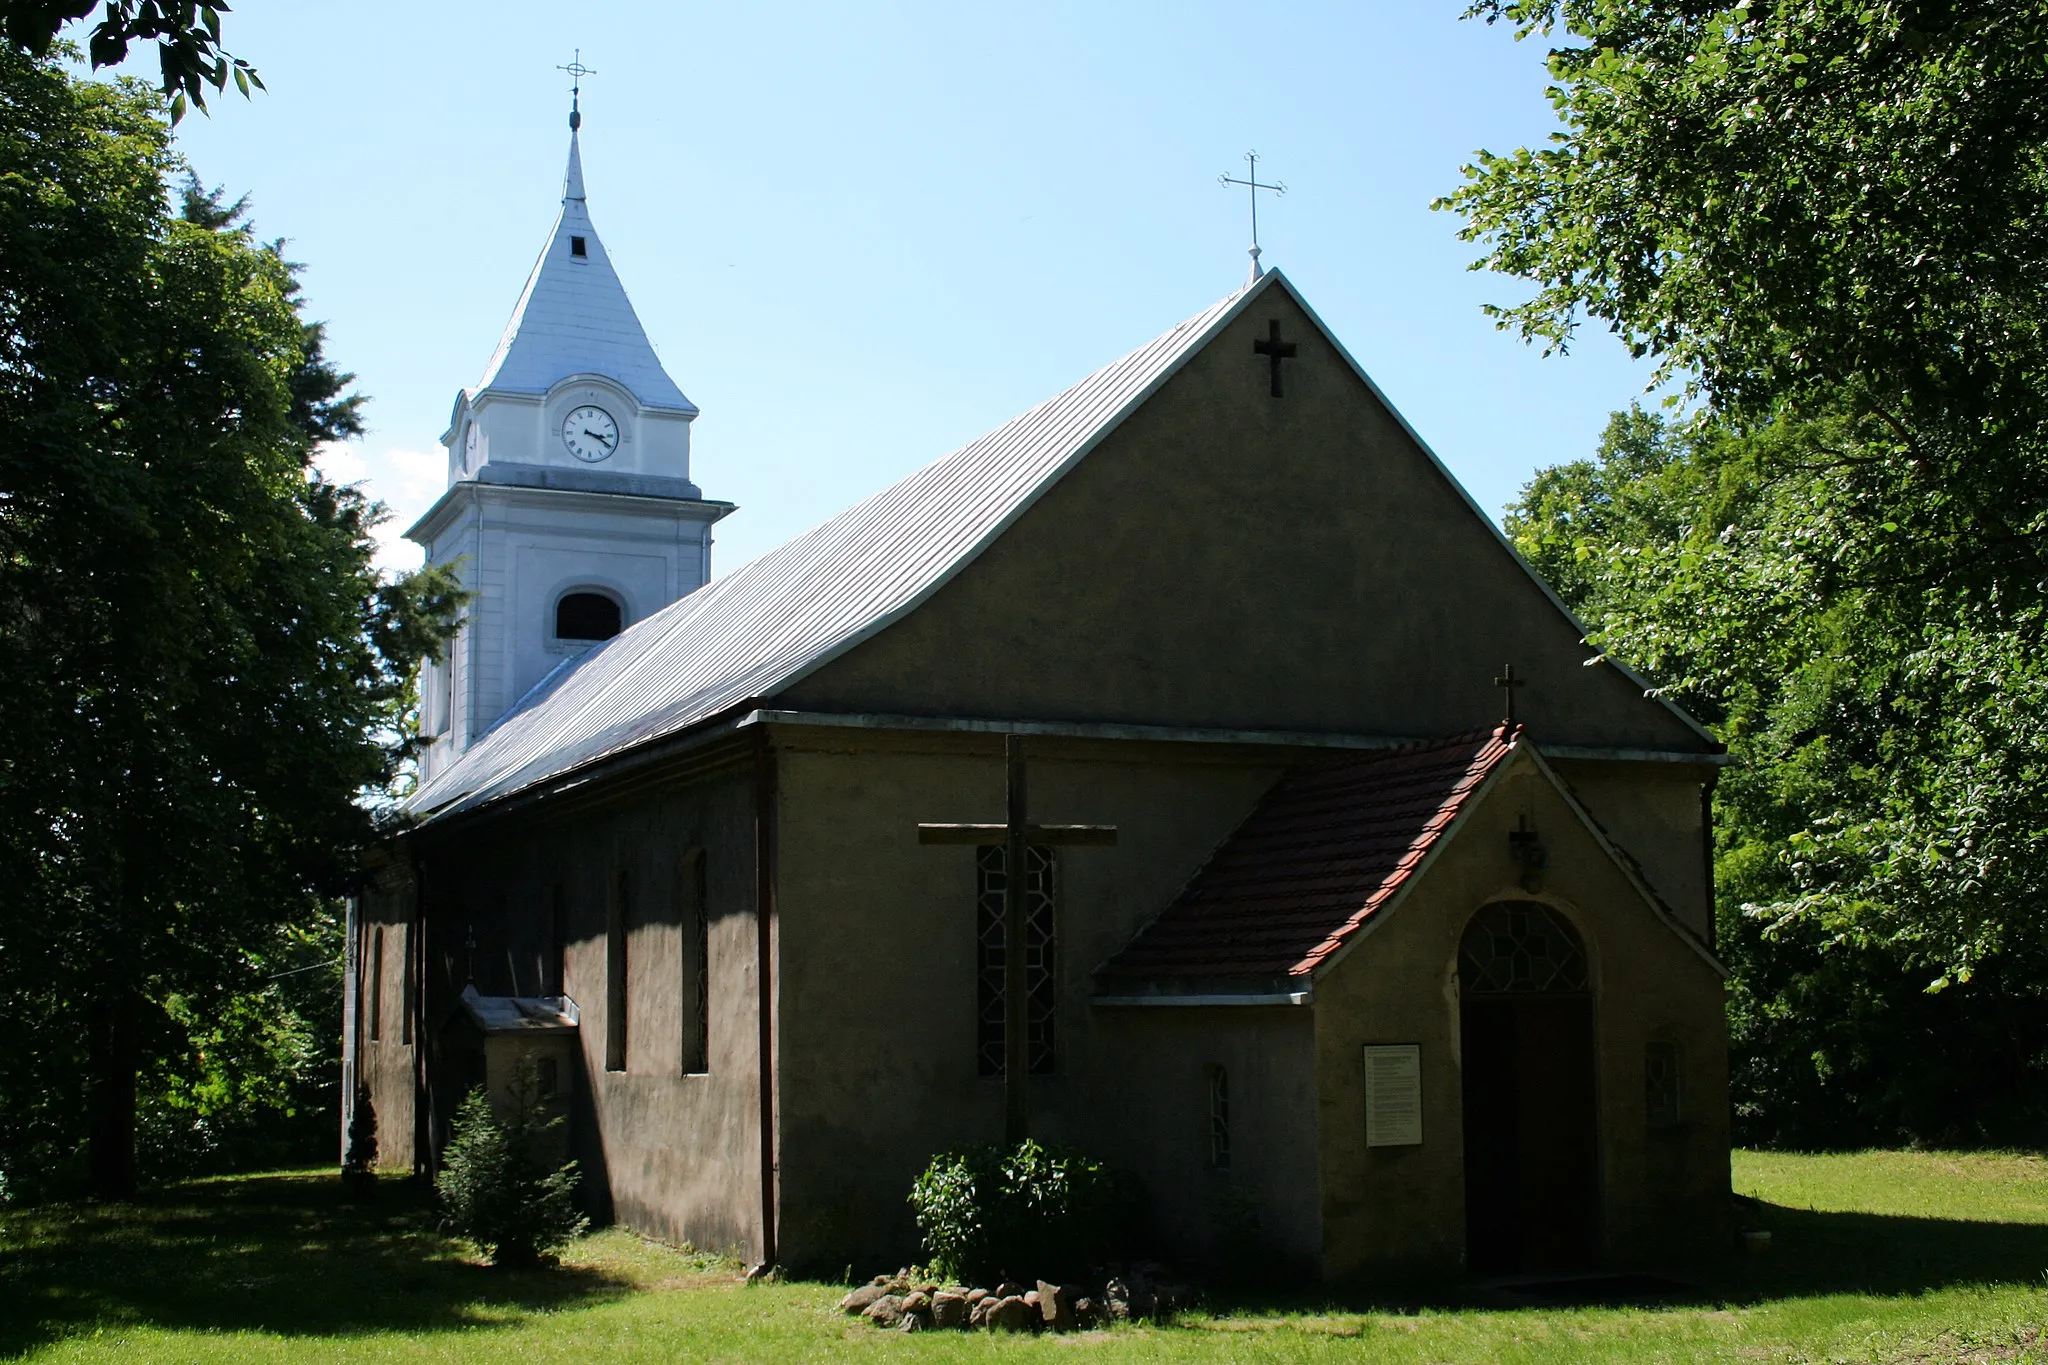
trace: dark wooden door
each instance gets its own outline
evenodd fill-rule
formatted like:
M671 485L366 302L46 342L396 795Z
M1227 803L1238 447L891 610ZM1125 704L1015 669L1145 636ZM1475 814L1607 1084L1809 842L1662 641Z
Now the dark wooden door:
M1472 1270L1483 1273L1572 1269L1592 1265L1598 1258L1599 1200L1591 999L1586 995L1528 994L1467 996L1462 1008L1464 1128L1468 1259Z

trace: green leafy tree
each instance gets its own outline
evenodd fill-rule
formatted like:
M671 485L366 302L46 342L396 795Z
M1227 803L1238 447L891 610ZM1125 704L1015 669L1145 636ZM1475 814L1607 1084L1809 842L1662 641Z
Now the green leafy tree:
M2038 903L2048 872L2048 772L2043 772L2044 538L2048 528L2048 92L2048 5L2038 0L1481 0L1467 12L1546 43L1559 129L1548 147L1480 155L1445 205L1462 213L1487 267L1529 280L1533 294L1495 312L1502 326L1560 348L1588 321L1606 326L1695 400L1690 429L1662 434L1671 469L1639 475L1623 460L1548 472L1522 506L1519 534L1554 567L1577 572L1603 645L1648 670L1719 725L1746 765L1723 782L1723 886L1741 910L1726 950L1743 958L1750 1022L1776 1030L1778 1074L1834 1077L1811 1110L1922 1132L2026 1112L2047 1058L2035 1021L2045 965ZM1943 1090L1938 1053L1960 1046L1956 1086Z
M194 0L0 0L0 36L18 52L37 59L50 54L64 25L101 11L88 37L91 62L98 69L124 61L133 43L154 41L157 45L162 92L168 99L173 124L182 119L189 102L205 111L205 87L223 91L231 78L245 99L264 85L253 67L222 48L220 15L230 10L225 3L202 4Z
M0 757L0 1006L17 1033L0 1055L0 1163L13 1183L63 1176L83 1144L90 1187L113 1196L134 1188L141 1080L220 1035L249 1035L235 1001L261 997L304 958L297 927L318 923L374 829L370 807L409 756L403 717L416 662L436 653L461 593L444 573L385 578L371 564L378 505L321 477L311 460L319 444L358 433L360 400L325 356L322 327L302 317L295 268L215 195L171 192L180 171L160 97L138 85L71 80L53 61L0 52L0 431L0 713L10 737Z
M1739 1130L1744 1140L1831 1144L1916 1139L2034 1141L2048 1128L2042 1081L2048 1053L2048 941L2033 910L2048 857L2041 763L2048 668L2017 646L2029 628L1925 593L1903 604L1894 590L1829 580L1838 459L1853 435L1842 422L1783 423L1743 436L1709 423L1675 426L1635 410L1615 417L1595 458L1541 471L1506 515L1507 532L1587 620L1601 645L1652 668L1728 739L1737 764L1723 775L1717 799L1719 949L1729 964Z

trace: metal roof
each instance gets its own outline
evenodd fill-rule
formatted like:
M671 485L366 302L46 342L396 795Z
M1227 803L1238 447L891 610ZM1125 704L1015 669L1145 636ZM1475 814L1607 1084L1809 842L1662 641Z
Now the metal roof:
M470 809L703 721L740 702L783 689L914 609L975 557L1240 310L1281 276L1271 272L1024 414L797 538L684 597L595 650L554 687L504 719L412 798L409 809L432 818Z
M470 397L486 389L541 394L572 374L602 373L624 385L642 405L696 413L697 409L670 378L651 345L588 215L577 136L573 130L561 212L493 355ZM582 239L585 254L575 254L572 239Z

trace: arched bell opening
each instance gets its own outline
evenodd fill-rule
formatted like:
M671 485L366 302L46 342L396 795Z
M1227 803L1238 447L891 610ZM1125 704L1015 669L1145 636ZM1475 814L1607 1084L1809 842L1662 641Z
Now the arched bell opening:
M590 589L579 589L562 594L556 602L554 612L554 639L564 643L598 643L618 635L624 626L623 604L609 594Z
M1527 899L1483 905L1465 929L1459 952L1467 1265L1477 1273L1561 1270L1589 1266L1599 1261L1599 1204L1593 996L1586 950L1576 930L1553 907Z

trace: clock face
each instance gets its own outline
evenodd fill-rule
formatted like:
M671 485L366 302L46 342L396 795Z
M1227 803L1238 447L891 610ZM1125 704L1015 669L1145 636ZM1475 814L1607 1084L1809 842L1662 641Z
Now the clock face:
M609 458L618 448L619 428L614 418L602 408L592 405L581 405L571 410L564 419L561 433L563 442L571 454L583 462L596 463Z
M465 441L465 463L473 465L479 444L479 432L476 423L472 421L467 425Z

